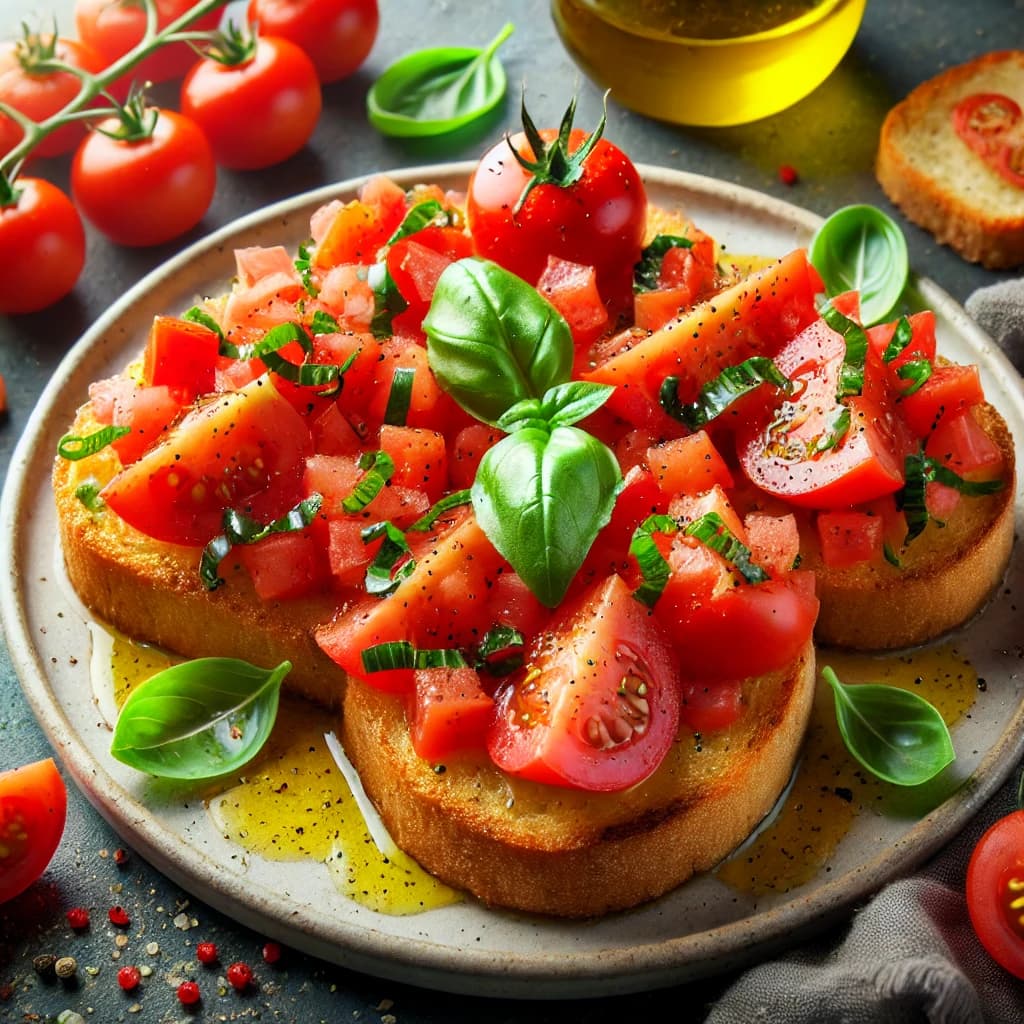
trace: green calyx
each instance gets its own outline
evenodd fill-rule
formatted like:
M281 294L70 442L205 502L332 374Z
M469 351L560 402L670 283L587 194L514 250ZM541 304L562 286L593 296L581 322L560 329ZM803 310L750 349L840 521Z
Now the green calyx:
M209 43L200 49L203 56L225 67L236 67L247 64L255 58L257 46L257 33L249 26L238 26L230 19L223 29L210 34Z
M517 201L513 213L518 214L534 187L547 183L562 188L569 187L583 176L584 163L602 136L606 123L606 93L604 99L604 108L599 123L581 146L574 152L570 154L569 146L576 106L576 97L572 98L561 122L556 139L545 141L527 111L524 92L521 108L523 127L528 142L535 156L535 160L529 160L519 153L508 138L509 147L515 159L531 176Z
M22 22L22 36L15 45L15 55L21 68L28 74L43 74L54 70L53 63L58 60L57 53L58 34L55 20L52 34L46 35L32 30L26 22Z
M148 105L144 88L133 85L123 105L114 102L113 115L118 121L117 127L110 129L97 125L95 129L110 138L126 142L139 142L152 138L159 116L157 108Z

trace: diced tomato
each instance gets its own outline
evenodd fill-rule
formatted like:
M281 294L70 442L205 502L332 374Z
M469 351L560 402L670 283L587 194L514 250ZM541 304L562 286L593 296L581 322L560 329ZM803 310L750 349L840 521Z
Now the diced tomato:
M308 425L267 378L259 378L240 390L219 395L217 399L186 414L155 446L113 478L101 492L109 507L130 525L159 540L200 546L219 533L224 510L231 507L267 523L288 511L301 498L301 475L312 446Z
M321 509L324 515L331 517L347 515L342 503L352 495L365 473L359 466L357 457L344 455L315 454L306 459L303 471L302 484L306 497L315 493L324 497ZM401 527L409 525L428 511L432 503L423 490L388 482L359 512L353 513L364 525L368 522L388 520Z
M187 395L177 389L162 385L129 388L114 398L111 419L113 426L129 426L132 432L112 442L123 464L133 463L162 438L186 403Z
M743 520L752 561L767 571L773 578L785 575L795 567L800 551L800 534L794 514L772 515L761 512L754 512L745 516Z
M726 368L754 355L774 355L780 347L818 317L814 296L822 287L802 248L694 308L689 314L625 348L587 372L584 379L617 386L608 403L611 409L636 426L652 425L643 410L645 406L660 412L658 397L665 378L672 375L680 379L679 394L681 401L695 400L701 386Z
M901 398L900 407L907 423L917 437L926 437L946 418L952 418L966 409L983 401L984 397L977 365L937 365L927 380L918 390Z
M1004 459L1000 449L979 424L970 408L957 415L943 417L926 442L925 451L927 455L938 460L959 475L974 479L995 477L1001 469Z
M681 722L698 734L705 734L726 728L738 719L743 709L742 698L742 679L730 680L716 680L712 682L695 680L683 681L680 714Z
M634 296L634 322L636 327L649 331L657 331L682 314L691 304L691 293L688 287L663 287L655 290L640 292Z
M925 503L929 516L940 522L944 522L956 509L959 505L961 500L961 493L955 488L936 481L930 481L926 484L925 495Z
M700 494L681 494L676 496L669 505L669 513L684 525L696 522L706 515L713 514L718 516L726 528L742 543L746 544L748 539L744 525L729 497L720 484L715 484Z
M727 488L733 486L733 477L727 465L705 431L700 430L690 435L668 441L647 450L647 462L661 490L668 495L681 493L694 495L710 490L715 484Z
M449 461L449 472L450 484L453 490L459 490L470 487L474 481L479 464L487 450L495 444L503 435L497 429L482 423L475 423L464 427L455 434L453 449L453 457Z
M435 763L460 751L485 748L486 735L494 716L494 699L483 689L478 672L471 667L422 669L415 672L413 694L408 707L408 723L413 747L419 757Z
M310 530L269 535L255 544L237 546L231 553L246 569L251 577L258 596L265 601L292 599L314 591L322 582L324 573L324 557L322 549Z
M819 512L816 525L823 563L829 569L840 569L881 558L883 554L884 534L884 523L880 517L862 511L849 510L843 511Z
M329 269L321 278L317 300L319 306L340 319L350 328L365 330L369 328L375 311L375 301L373 291L365 276L365 272L356 264L342 264Z
M869 344L866 355L863 394L876 401L888 402L904 393L911 385L911 381L899 377L899 370L910 362L921 362L934 363L936 356L935 315L931 310L912 314L907 318L911 329L911 340L900 353L886 362L884 358L887 349L894 336L899 320L869 328L866 332Z
M595 267L572 262L552 255L548 259L548 263L537 284L537 289L566 320L570 328L578 353L585 353L596 339L604 332L609 323L609 315L597 287Z
M288 280L301 286L301 280L290 254L283 245L266 247L256 246L239 248L234 251L238 284L245 290L258 282L272 276L280 280Z
M548 611L516 573L510 571L499 574L492 585L488 603L488 618L493 625L508 625L518 630L528 639L538 632L542 625L550 617Z
M408 202L405 190L386 175L377 174L371 177L359 189L358 198L373 210L378 218L386 226L389 236L399 226L405 214ZM422 201L417 193L416 202Z
M144 355L143 380L149 385L164 385L185 391L190 399L211 392L215 388L219 346L219 339L215 332L200 324L173 317L157 316L151 326Z
M369 544L363 543L362 532L366 525L363 520L348 518L330 518L328 525L328 557L331 574L339 585L345 587L361 587L365 582L366 570L382 543L381 539L374 540Z
M332 402L310 420L315 451L328 455L339 455L358 456L362 446L358 434L343 414L336 402Z
M392 225L381 218L377 209L357 198L341 206L334 213L333 218L313 252L312 259L314 266L322 272L344 264L360 264L367 265L375 261L377 252L387 241L398 222Z
M428 310L439 278L450 263L472 254L472 241L464 231L455 228L431 225L391 244L388 249L386 259L388 270L408 308L394 322L397 332L404 324L407 329L418 331Z
M432 503L440 499L444 492L448 478L447 452L444 436L438 432L419 428L384 424L380 433L380 448L393 459L396 468L391 480L394 484L424 491Z
M657 768L675 738L679 715L679 686L670 646L658 624L615 574L591 589L577 609L567 609L548 635L541 637L526 665L499 690L495 721L488 738L488 750L498 767L511 774L550 784L600 791L619 791L642 781Z
M657 438L649 428L635 428L622 434L611 443L624 478L634 468L640 466L649 468L647 460L648 450L655 445Z

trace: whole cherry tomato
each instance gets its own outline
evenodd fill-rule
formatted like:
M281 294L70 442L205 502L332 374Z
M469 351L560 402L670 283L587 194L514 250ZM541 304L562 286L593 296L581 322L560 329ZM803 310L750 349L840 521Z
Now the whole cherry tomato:
M17 41L0 44L0 101L17 110L36 122L42 122L62 109L79 94L82 81L72 73L64 71L39 71L44 62L57 60L91 73L99 72L104 66L103 58L88 46L78 41L32 32L26 29L24 37ZM33 147L33 156L52 157L71 151L80 140L85 130L81 123L70 123L58 129ZM0 157L10 151L23 137L22 129L10 118L0 113Z
M27 177L17 179L11 189L5 188L0 178L0 267L0 312L7 314L36 312L50 305L71 291L85 263L85 233L78 212L62 191L45 180Z
M17 896L31 885L46 869L62 837L66 816L67 794L63 780L52 759L47 759L0 773L0 903Z
M106 65L110 65L136 46L143 39L146 23L145 6L137 0L76 0L74 14L79 38L102 56ZM136 66L129 77L139 82L159 82L181 77L195 61L195 53L185 41L162 46ZM166 27L195 5L196 0L156 0L158 30ZM222 11L216 8L189 24L189 31L202 31L217 28Z
M74 199L85 217L113 241L126 246L147 246L169 241L194 227L203 218L215 192L216 170L212 150L202 130L191 120L173 111L146 107L130 98L127 108L135 126L125 138L107 134L129 129L115 116L102 121L80 146L73 160L71 180Z
M572 127L576 101L572 101L558 130L537 130L523 107L524 132L500 142L484 155L470 179L467 200L468 225L478 252L535 285L551 256L595 267L601 299L620 308L631 301L633 268L640 257L646 221L646 192L636 167L620 149L602 137L605 117L590 136Z
M313 134L322 108L320 85L312 62L302 49L288 40L269 36L244 36L232 27L187 75L182 86L181 113L197 123L209 139L218 165L243 170L264 168L276 164L298 152Z
M1024 979L1024 810L1020 809L1000 819L984 834L976 846L969 863L966 884L966 897L972 925L983 946L1000 965L1016 977ZM1024 808L1024 779L1022 775L1019 803Z
M311 57L322 83L337 81L351 75L363 64L375 41L379 24L378 0L250 0L248 8L249 22L258 23L261 34L286 38L300 46Z

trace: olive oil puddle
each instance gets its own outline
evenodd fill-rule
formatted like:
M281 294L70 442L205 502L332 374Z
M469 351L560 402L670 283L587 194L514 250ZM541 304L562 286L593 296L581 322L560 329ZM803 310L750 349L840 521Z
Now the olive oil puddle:
M824 868L859 814L866 813L918 819L946 799L958 783L942 775L921 787L905 788L882 782L865 769L847 751L837 726L831 689L819 680L801 759L792 782L773 818L714 872L718 878L734 889L755 896L787 892L812 880ZM897 654L873 656L818 649L818 666L831 665L843 683L878 682L898 686L928 699L938 709L947 725L952 726L970 710L978 691L977 673L952 644Z
M325 735L336 726L329 711L283 693L274 729L264 748L239 774L189 789L193 796L199 787L212 823L224 837L254 855L270 861L312 861L324 864L333 885L341 894L363 906L388 915L409 915L459 902L463 896L431 876L395 846L382 827L371 832L364 809L331 752ZM177 660L157 649L93 625L93 686L96 703L110 724L133 688ZM181 795L181 784L161 785L158 780L154 789L167 794Z

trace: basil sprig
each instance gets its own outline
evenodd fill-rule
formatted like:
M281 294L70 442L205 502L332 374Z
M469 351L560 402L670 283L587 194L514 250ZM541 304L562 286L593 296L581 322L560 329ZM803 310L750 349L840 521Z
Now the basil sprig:
M542 397L548 389L569 379L574 355L572 335L564 318L532 286L493 262L470 256L450 264L440 276L429 311L424 320L429 364L441 387L474 417L492 425L519 400Z
M573 424L600 406L612 392L609 386L574 381L551 388L540 401L527 399L513 406L496 424L510 433L484 454L470 493L476 518L487 537L542 603L551 608L560 602L601 528L608 523L623 478L615 455L599 440Z
M809 246L810 261L823 279L828 297L853 289L859 292L862 323L869 325L885 320L899 300L907 281L909 269L906 241L898 225L880 209L869 205L855 205L842 208L831 215L816 232Z
M486 48L447 47L422 50L409 54L390 66L371 87L367 96L367 110L371 124L383 134L398 137L427 137L452 132L485 115L501 101L507 88L506 75L496 52L513 31L514 26L508 22Z
M659 286L659 277L666 252L674 248L692 248L694 242L684 237L666 234L659 234L642 250L640 260L634 265L633 289L636 294L656 290Z
M879 778L899 786L915 786L929 781L955 760L955 753L948 729L938 710L920 695L897 687L872 683L844 686L830 666L822 669L822 677L833 690L838 726L846 747L860 764Z
M159 777L188 780L213 778L241 768L259 752L269 735L277 713L281 683L292 667L287 661L268 671L243 661L227 658L204 658L178 664L151 677L130 693L120 712L111 743L112 756L136 769Z
M679 401L678 390L679 378L675 376L666 376L659 393L659 402L666 413L696 431L727 410L733 403L766 383L771 383L787 394L793 393L794 384L776 366L770 358L755 355L741 363L725 368L714 378L703 385L695 402L683 403Z

